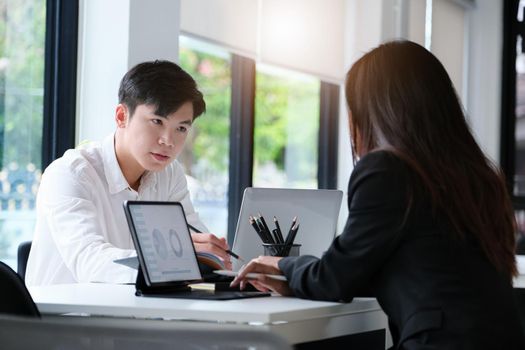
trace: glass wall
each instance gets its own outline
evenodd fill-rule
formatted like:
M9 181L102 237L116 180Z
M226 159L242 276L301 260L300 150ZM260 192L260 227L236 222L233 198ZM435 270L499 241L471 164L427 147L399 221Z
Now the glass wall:
M257 64L256 85L254 148L254 162L253 185L258 187L317 188L318 151L320 84L318 79L284 70Z
M514 184L513 194L516 196L525 196L525 44L523 36L517 36L516 45L516 101L515 114L516 118L515 131L515 161ZM519 3L517 18L518 22L524 22L523 13L525 6L525 1L521 0Z
M0 259L13 267L16 265L16 255L18 244L23 241L31 240L35 221L35 198L41 174L44 71L45 29L45 16L46 2L35 0L20 0L16 1L0 0L0 171Z
M227 233L228 207L229 136L230 126L231 84L231 58L229 53L222 49L196 40L181 36L179 41L180 53L180 64L188 73L194 77L204 95L207 108L206 113L195 121L186 143L185 149L178 158L185 169L193 202L203 221L214 234L225 237Z
M520 198L525 197L525 45L524 38L519 34L516 39L516 59L515 63L516 79L516 91L515 120L514 169L513 196ZM518 233L517 254L525 254L525 210L522 208L516 208L515 213ZM520 0L518 6L517 21L523 23L525 20L524 16L525 0Z
M501 126L502 130L500 160L506 177L507 183L512 186L510 189L512 194L518 233L517 238L517 254L525 254L525 40L522 29L525 24L525 0L510 0L503 5L504 15L503 27L504 38L502 66L502 117Z
M246 101L247 105L254 103L254 116L248 111L243 111L242 118L254 118L253 131L253 172L250 179L244 179L255 187L305 188L314 189L318 188L318 168L320 113L320 96L321 82L318 78L277 67L256 63L254 75L249 80L255 79L255 101ZM196 120L179 161L185 169L193 202L203 221L213 233L226 238L229 219L231 226L238 216L236 212L229 213L229 194L230 143L232 86L238 86L232 83L232 64L237 64L229 50L192 37L181 36L179 41L180 65L195 78L204 96L207 106L207 113ZM252 145L247 145L244 153L251 152ZM251 155L243 154L250 159Z

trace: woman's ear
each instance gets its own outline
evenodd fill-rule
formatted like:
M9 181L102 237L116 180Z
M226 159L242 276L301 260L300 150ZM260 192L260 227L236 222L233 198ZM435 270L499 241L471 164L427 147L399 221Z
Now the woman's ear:
M128 120L128 111L127 107L123 104L118 104L116 107L115 116L115 120L118 128L125 128L127 124Z

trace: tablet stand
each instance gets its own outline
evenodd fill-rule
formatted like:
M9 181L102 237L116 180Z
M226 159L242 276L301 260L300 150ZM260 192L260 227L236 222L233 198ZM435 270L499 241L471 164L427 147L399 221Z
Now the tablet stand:
M136 289L135 295L138 296L146 295L163 294L191 291L191 288L189 287L187 282L172 282L168 285L160 286L148 286L145 281L141 267L139 265L137 277L135 285Z

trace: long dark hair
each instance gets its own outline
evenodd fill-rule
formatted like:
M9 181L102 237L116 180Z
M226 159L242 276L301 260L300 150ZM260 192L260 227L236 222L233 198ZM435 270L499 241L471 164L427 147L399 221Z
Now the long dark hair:
M445 214L454 228L451 233L454 237L462 239L475 237L486 256L495 267L510 277L517 274L514 251L516 226L512 206L501 171L485 156L475 140L468 126L460 103L452 83L443 66L436 57L420 45L406 41L394 41L382 45L366 54L356 62L348 73L346 83L346 97L350 113L350 126L354 159L367 153L379 149L389 150L408 163L418 175L424 188L430 195L434 209Z

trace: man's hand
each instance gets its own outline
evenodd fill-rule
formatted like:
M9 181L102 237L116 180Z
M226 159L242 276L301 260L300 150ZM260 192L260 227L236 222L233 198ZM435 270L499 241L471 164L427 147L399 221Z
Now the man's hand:
M225 238L217 238L214 234L208 233L191 233L192 240L194 245L197 252L205 252L213 254L217 256L223 260L226 268L231 270L232 266L230 255L226 253L229 248Z
M252 260L240 270L239 274L232 282L230 286L236 286L240 284L240 289L244 289L247 283L249 283L259 290L264 292L271 291L276 292L284 296L290 296L294 294L286 281L280 281L266 276L263 274L278 274L282 275L282 271L278 268L278 263L282 258L280 257L260 256L257 258ZM261 273L262 275L256 278L246 278L246 275L251 272Z

